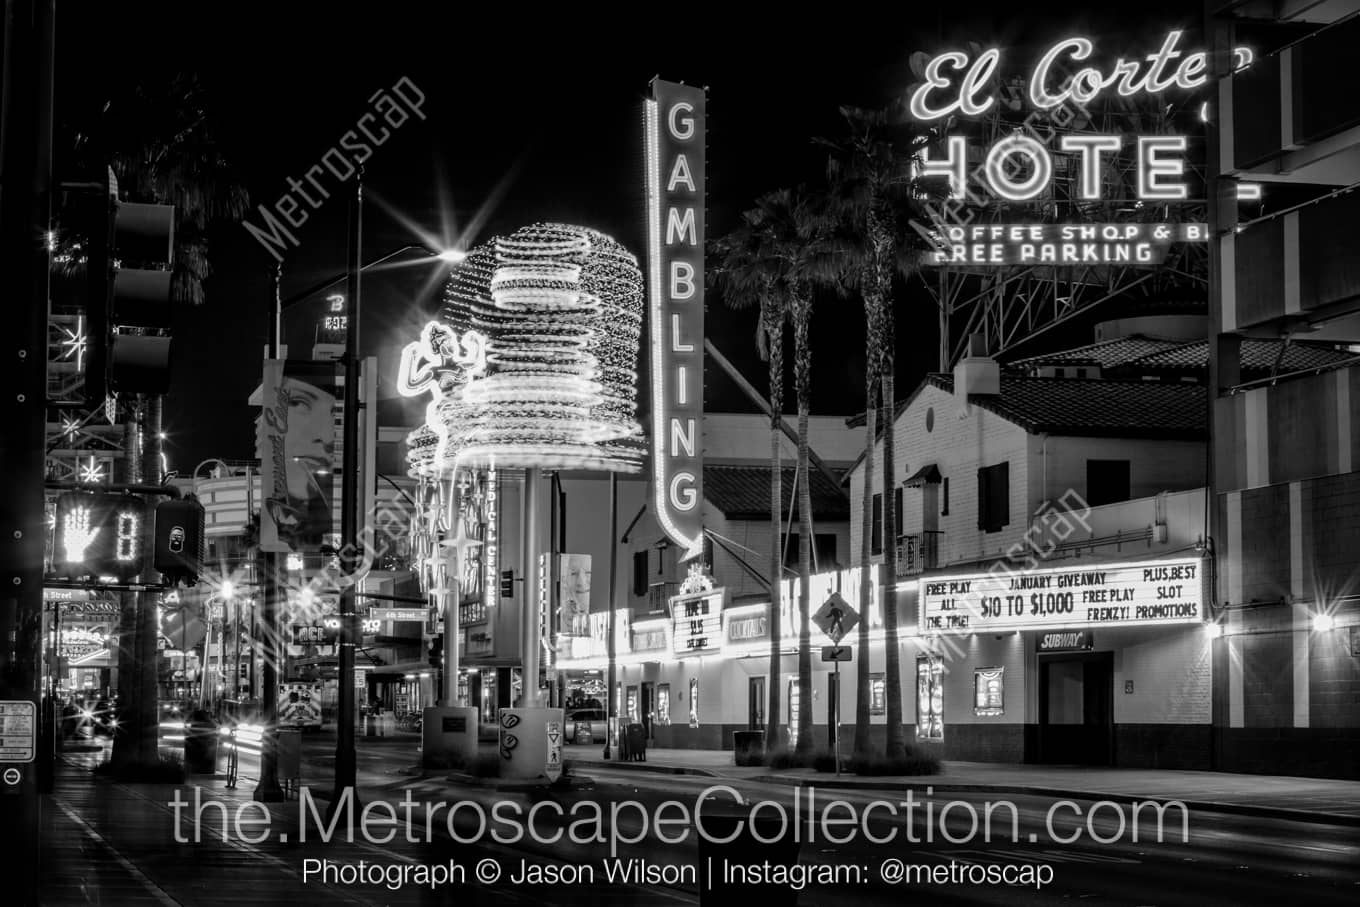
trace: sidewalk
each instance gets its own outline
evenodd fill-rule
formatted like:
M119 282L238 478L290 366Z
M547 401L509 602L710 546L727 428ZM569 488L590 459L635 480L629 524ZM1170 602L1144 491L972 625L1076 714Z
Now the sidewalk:
M604 761L600 748L569 748L565 758L581 769L595 767L705 776L773 783L856 789L1013 793L1072 799L1182 801L1189 809L1356 827L1360 827L1360 781L1238 774L1217 772L960 762L945 762L940 775L865 777L793 770L776 773L765 767L737 767L731 751L649 749L646 762Z

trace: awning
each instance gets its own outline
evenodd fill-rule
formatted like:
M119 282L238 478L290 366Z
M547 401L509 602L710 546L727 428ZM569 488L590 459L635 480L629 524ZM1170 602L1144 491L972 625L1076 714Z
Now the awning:
M922 467L904 482L904 487L917 487L926 484L939 484L942 480L942 476L936 464L931 463Z
M413 661L391 665L375 666L368 670L369 677L379 677L388 675L401 676L408 674L414 674L427 673L433 675L436 669L427 662L423 661Z

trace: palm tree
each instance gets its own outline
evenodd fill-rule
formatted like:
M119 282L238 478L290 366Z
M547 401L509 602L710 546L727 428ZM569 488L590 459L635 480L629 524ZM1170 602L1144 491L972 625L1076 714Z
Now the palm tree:
M794 373L798 418L798 450L797 457L799 532L799 633L798 672L799 696L797 753L809 754L814 744L812 734L810 596L812 517L808 447L811 379L810 327L815 290L835 282L839 260L826 230L825 201L801 187L777 190L762 196L746 217L764 259L768 261L772 286L784 296L794 335Z
M893 125L904 121L897 109L875 110L841 107L848 134L843 140L818 140L834 149L828 165L836 224L852 238L844 247L851 260L846 276L860 288L866 311L866 440L863 541L861 547L861 600L868 602L873 462L877 417L874 405L875 387L882 393L884 568L881 575L881 601L884 615L887 727L886 753L889 759L904 757L906 744L902 720L902 694L897 612L894 589L897 567L895 494L895 331L892 295L894 277L914 274L919 258L908 225L916 207L916 192L911 173L910 159L903 146L911 141L894 134ZM868 659L861 658L857 669L856 754L868 753L869 693ZM868 651L868 620L860 624L861 651Z
M770 541L768 576L771 604L767 623L770 640L766 733L767 749L778 743L781 723L782 577L782 486L781 423L783 412L784 368L784 332L788 316L787 298L782 286L776 286L777 261L766 257L767 247L762 242L758 211L748 211L743 216L743 224L713 245L720 265L711 273L727 305L738 310L757 305L759 312L756 339L761 358L768 364L771 460L770 483Z

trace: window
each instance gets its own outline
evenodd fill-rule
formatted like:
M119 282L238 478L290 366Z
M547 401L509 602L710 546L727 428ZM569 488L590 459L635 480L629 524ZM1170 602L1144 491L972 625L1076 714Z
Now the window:
M633 553L633 564L632 595L637 596L644 596L648 594L648 563L649 551L645 549Z
M1004 715L1004 667L989 667L974 669L974 716L985 717Z
M949 478L945 476L942 480L941 499L942 503L941 508L941 515L948 515L949 511Z
M978 470L978 529L987 532L997 532L1009 524L1009 461Z
M886 693L885 686L886 682L884 673L875 673L870 675L870 704L869 711L871 715L886 715Z
M883 521L882 494L875 494L872 498L871 554L878 555L883 553Z
M699 728L698 698L699 691L697 678L691 678L689 682L689 727L694 728Z
M667 683L658 684L657 691L656 720L657 724L664 726L669 726L671 722L670 713L670 685Z
M1105 460L1087 459L1087 486L1086 503L1092 506L1127 501L1130 497L1130 460Z
M943 660L938 656L922 655L917 657L917 711L916 734L918 739L939 740L943 739Z
M820 571L826 570L836 563L837 547L835 534L829 533L815 533L813 537L813 564ZM798 565L800 534L794 533L789 536L789 540L784 552L784 566L796 569Z
M899 487L894 490L894 532L899 535L903 533L903 498L904 490Z

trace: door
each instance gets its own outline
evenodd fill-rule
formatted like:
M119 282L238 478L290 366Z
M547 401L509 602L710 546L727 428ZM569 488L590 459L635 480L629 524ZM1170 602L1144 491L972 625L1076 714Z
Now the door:
M1106 652L1041 657L1039 701L1040 735L1039 761L1051 764L1111 765L1113 752L1113 653Z
M748 681L748 729L753 730L763 729L765 724L766 678L762 677L750 677Z
M641 686L641 717L647 739L650 741L654 737L652 732L655 707L655 684L651 682L644 682Z

